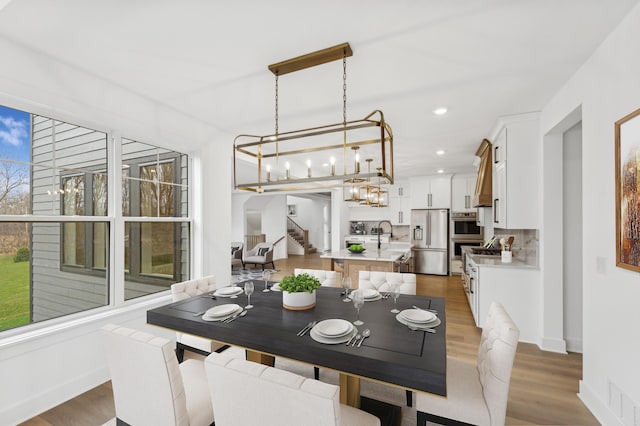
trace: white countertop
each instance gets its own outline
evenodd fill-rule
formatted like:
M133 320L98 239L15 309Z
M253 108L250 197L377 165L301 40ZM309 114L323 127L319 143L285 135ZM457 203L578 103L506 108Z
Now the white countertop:
M394 262L404 255L409 254L410 256L411 245L407 243L384 243L379 251L376 244L369 244L365 245L365 251L359 254L355 254L346 249L344 249L327 253L320 256L322 258L345 259L356 260L379 261Z
M477 266L481 266L505 268L530 269L539 269L539 266L533 261L529 259L517 256L515 251L511 263L503 263L500 255L483 255L473 254L471 251L471 246L464 246L460 248L465 251L468 258L470 258Z

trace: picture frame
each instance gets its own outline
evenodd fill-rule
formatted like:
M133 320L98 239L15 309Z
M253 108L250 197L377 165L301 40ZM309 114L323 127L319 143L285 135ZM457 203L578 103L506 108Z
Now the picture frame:
M297 208L296 204L288 204L287 207L287 215L293 217L295 217L297 214Z
M640 272L640 108L615 122L615 180L616 226L616 266L630 270Z

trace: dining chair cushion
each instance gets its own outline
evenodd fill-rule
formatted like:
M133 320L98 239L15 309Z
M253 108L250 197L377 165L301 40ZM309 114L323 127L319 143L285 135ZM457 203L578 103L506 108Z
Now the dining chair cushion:
M381 292L390 292L395 284L400 285L400 293L414 295L416 294L416 275L411 273L384 272L376 271L359 271L359 277L358 288L365 289L375 289Z
M320 281L322 286L333 287L340 287L342 283L338 283L337 280L338 272L334 271L310 269L294 268L294 275L299 275L305 273L316 278Z
M151 334L112 324L108 324L102 328L107 338L106 351L110 369L117 418L131 425L143 424L166 425L210 425L213 421L213 412L210 398L204 398L202 394L209 396L203 361L191 359L179 365L171 341Z
M478 370L475 364L448 358L447 363L447 398L435 395L415 391L416 410L431 413L444 418L453 419L478 426L490 424L489 412L482 393L482 386L480 382Z
M171 286L172 301L175 302L197 296L217 290L215 278L212 274L202 278L190 280L173 284ZM198 336L176 332L176 338L177 342L189 347L197 349L204 352L209 353L222 348L224 345L218 342Z
M213 353L204 360L213 405L216 412L216 423L227 426L242 426L252 424L259 424L264 426L299 425L311 426L348 425L352 426L379 425L379 418L351 407L345 408L339 402L339 390L337 386L306 378L290 372L240 359L228 357L222 354Z

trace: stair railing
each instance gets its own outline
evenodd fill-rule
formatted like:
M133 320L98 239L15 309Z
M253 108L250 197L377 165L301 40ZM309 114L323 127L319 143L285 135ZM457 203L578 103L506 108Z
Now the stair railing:
M302 246L304 250L304 254L308 254L309 248L309 244L308 231L303 228L289 217L287 217L287 230L289 234L297 234L302 236L303 240Z

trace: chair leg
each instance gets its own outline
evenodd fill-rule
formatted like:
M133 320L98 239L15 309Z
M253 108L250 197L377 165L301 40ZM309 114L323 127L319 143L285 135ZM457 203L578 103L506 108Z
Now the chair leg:
M407 407L412 407L412 391L408 390L406 390L406 403Z
M183 345L177 342L176 345L176 356L179 363L182 363L184 359L184 350L185 350Z
M315 380L319 380L319 368L315 366L314 367L314 378Z

